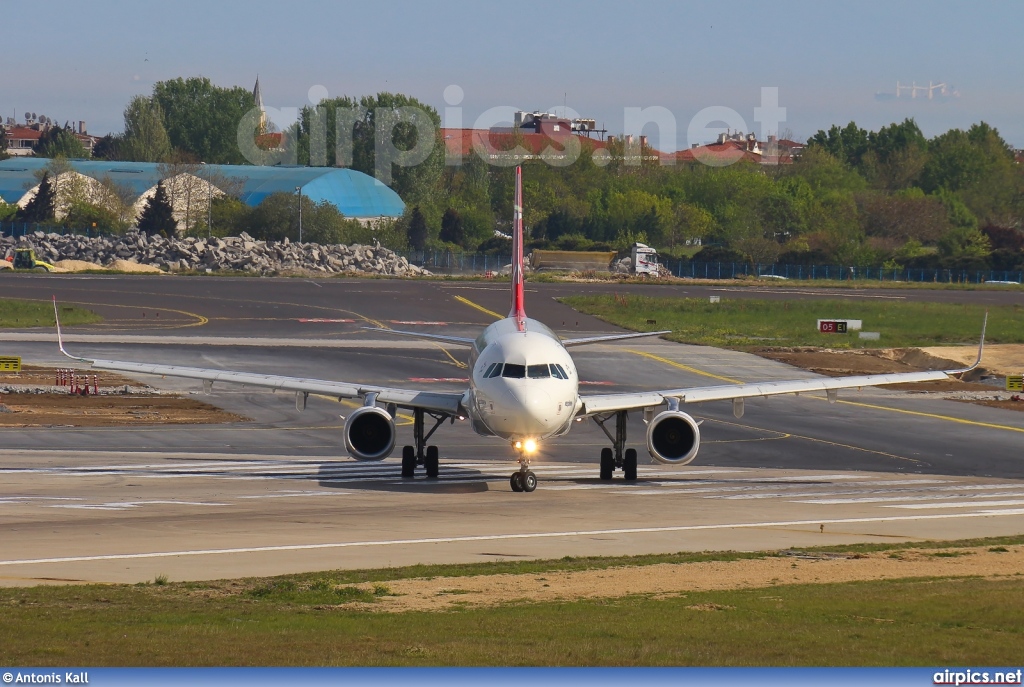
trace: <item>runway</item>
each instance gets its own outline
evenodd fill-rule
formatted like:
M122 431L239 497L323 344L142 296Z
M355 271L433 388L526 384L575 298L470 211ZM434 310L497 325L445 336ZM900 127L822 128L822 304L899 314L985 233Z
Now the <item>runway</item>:
M1024 529L1024 414L875 389L841 395L835 406L809 395L749 401L743 419L734 418L727 402L686 408L703 423L701 452L690 467L642 465L637 484L599 482L596 457L607 441L593 423L580 423L567 437L545 444L535 469L542 483L534 494L510 493L511 451L500 442L476 436L464 423L443 426L435 437L442 455L440 481L401 481L397 460L361 464L345 458L341 430L350 405L311 397L307 412L297 413L292 397L221 386L206 400L253 420L239 425L189 427L4 429L0 458L0 585L72 580L139 582L164 573L172 579L205 579L335 568L356 568L417 563L720 549L771 549L827 543L1015 534ZM367 332L363 325L474 335L508 307L504 284L339 280L22 277L0 279L3 295L87 304L108 318L104 324L68 331L69 347L86 355L439 389L459 389L466 375L461 349ZM757 357L730 351L647 340L573 349L585 394L801 377L809 373ZM555 302L553 285L528 284L527 312L568 336L614 329ZM40 363L60 362L50 331L0 332L0 351ZM635 413L629 424L630 440L646 462L642 423ZM195 393L198 385L185 379L146 379L155 385ZM399 417L399 446L411 435L408 419ZM997 292L934 292L989 298Z

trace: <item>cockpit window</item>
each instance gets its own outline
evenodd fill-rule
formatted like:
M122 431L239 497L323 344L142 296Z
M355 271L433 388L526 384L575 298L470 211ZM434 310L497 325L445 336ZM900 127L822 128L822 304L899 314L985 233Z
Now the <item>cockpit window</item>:
M567 379L568 381L569 377L565 369L559 364L553 364L552 367L558 370L562 379Z
M507 363L504 366L501 376L505 378L513 378L520 379L526 377L526 366L524 365Z
M483 376L485 378L491 378L499 376L501 372L502 364L500 363L492 363Z
M531 379L550 378L549 366L546 364L540 364L538 365L529 365L527 368L527 376Z
M555 364L550 364L549 367L551 376L555 378L563 379L565 378L559 370L558 366Z

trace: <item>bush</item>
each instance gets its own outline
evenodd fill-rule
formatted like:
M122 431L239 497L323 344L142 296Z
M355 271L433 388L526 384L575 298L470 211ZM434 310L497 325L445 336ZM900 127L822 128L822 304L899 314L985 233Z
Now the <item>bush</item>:
M731 263L746 263L746 258L742 253L726 247L717 245L711 245L703 248L692 257L692 261L714 263L718 262Z

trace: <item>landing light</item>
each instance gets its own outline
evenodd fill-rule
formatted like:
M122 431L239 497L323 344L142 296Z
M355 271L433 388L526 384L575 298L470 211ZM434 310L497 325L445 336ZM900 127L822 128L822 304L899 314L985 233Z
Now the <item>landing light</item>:
M524 448L527 453L532 453L536 451L537 447L537 442L531 439L527 439L524 445Z

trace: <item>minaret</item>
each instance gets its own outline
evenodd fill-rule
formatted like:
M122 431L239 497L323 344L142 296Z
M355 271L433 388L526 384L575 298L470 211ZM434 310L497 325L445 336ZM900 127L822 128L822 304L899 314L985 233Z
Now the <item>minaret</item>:
M260 114L260 134L265 133L266 129L266 115L260 87L258 74L253 91L254 106L259 108Z

